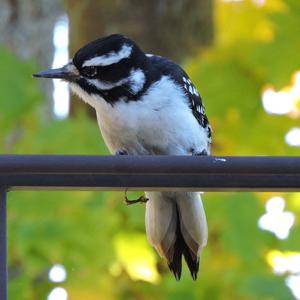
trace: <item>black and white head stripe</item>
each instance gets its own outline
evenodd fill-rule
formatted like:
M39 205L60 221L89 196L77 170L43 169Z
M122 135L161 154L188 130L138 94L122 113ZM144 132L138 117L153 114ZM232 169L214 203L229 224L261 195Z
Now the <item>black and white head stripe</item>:
M73 59L73 62L78 69L86 67L109 67L116 64L130 60L136 60L142 53L144 57L145 56L136 43L125 36L119 34L115 34L107 37L100 38L89 43L77 51Z
M146 76L146 70L147 58L143 51L138 46L136 43L125 36L119 34L115 34L110 36L98 39L89 43L77 51L72 61L75 67L77 68L80 75L76 83L89 94L98 94L105 98L109 102L116 102L121 97L128 97L134 99L144 90L147 79Z
M129 45L125 43L125 45L124 43L119 51L112 51L106 54L101 55L88 59L87 60L83 62L82 67L93 66L106 66L117 63L126 58L130 57L130 56L132 52L132 46Z
M102 81L98 79L88 79L88 82L92 84L100 90L104 91L106 90L110 90L123 85L127 85L128 88L132 94L136 94L142 90L145 82L145 76L144 72L140 69L132 69L130 72L129 76L125 78L123 78L115 82L112 82Z

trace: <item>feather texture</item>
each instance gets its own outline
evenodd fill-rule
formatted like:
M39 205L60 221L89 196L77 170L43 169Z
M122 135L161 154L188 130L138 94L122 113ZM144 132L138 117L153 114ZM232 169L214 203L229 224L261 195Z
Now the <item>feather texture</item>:
M176 207L175 207L171 197L170 196L174 193L150 192L146 192L146 197L149 199L146 205L145 221L147 236L149 241L156 249L160 255L160 256L165 257L169 260L173 257L174 245L175 244L177 219L176 214Z
M149 200L146 205L146 212L145 219L147 236L149 241L157 250L159 254L167 259L168 264L176 279L179 280L181 275L182 257L183 255L194 280L196 279L199 268L199 260L202 248L207 244L207 224L204 209L200 198L199 193L171 192L146 192L146 195Z

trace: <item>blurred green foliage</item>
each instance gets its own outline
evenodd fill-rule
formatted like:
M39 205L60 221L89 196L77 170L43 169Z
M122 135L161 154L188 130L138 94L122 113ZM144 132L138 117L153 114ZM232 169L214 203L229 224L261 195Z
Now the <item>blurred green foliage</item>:
M196 283L192 281L186 268L181 281L177 283L167 269L166 265L146 241L144 225L144 207L140 205L126 207L122 202L125 194L109 192L67 192L15 191L9 194L8 210L9 242L9 299L33 300L45 299L50 290L57 285L48 281L47 272L53 263L62 263L68 271L68 279L62 285L68 290L70 300L127 299L193 299L226 300L243 299L247 300L264 299L294 299L284 283L285 276L275 276L266 260L266 254L272 249L299 251L300 239L299 217L300 213L299 194L284 194L288 210L292 210L297 217L288 240L278 240L273 234L260 230L257 225L258 218L265 212L264 203L273 193L207 193L203 196L209 225L209 242L202 255L200 277ZM287 147L283 138L288 129L298 122L286 116L268 115L262 109L261 94L265 85L271 84L280 89L289 83L293 72L300 69L300 2L296 0L266 0L264 5L258 6L255 1L246 0L238 3L215 2L216 34L215 45L187 61L186 68L204 98L208 115L214 130L213 153L221 155L298 155L298 148ZM100 137L96 122L84 115L80 115L66 120L44 119L44 98L38 86L39 82L30 76L37 68L33 62L20 61L6 50L0 49L1 68L0 77L0 145L2 153L103 154L108 152Z
M24 122L36 105L39 99L41 99L41 94L37 88L36 84L32 81L32 77L27 75L30 74L35 70L36 66L32 63L22 63L17 59L6 49L0 49L1 75L0 104L1 108L0 115L0 127L1 125L0 139L3 140L10 129L15 128L17 123Z

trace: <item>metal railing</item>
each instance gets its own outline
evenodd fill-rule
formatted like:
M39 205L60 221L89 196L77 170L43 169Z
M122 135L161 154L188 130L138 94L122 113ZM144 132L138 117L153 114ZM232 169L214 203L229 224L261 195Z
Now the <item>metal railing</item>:
M72 155L0 155L0 300L7 300L7 259L6 196L7 192L17 189L53 189L58 188L84 190L96 189L103 190L155 190L208 191L300 191L300 157L272 157L268 156L238 157L219 157L209 156L205 157L179 156L94 156Z

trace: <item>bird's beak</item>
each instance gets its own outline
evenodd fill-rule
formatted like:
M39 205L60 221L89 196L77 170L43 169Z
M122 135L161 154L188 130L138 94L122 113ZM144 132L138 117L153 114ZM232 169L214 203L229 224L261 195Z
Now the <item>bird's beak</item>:
M69 63L61 68L51 69L47 69L34 74L33 75L34 77L43 78L62 79L68 81L74 81L79 77L79 73L77 69L71 61L70 63Z

